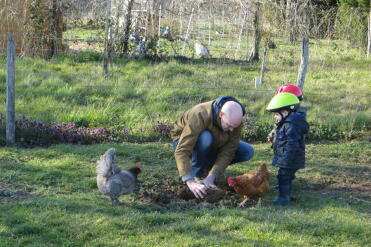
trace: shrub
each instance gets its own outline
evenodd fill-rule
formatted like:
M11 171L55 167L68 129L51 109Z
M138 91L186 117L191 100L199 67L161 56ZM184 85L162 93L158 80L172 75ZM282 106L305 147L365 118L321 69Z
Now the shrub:
M131 135L125 127L99 128L91 128L83 126L79 126L74 122L55 124L56 123L49 124L39 121L33 120L23 117L16 120L16 142L21 145L26 146L33 146L37 145L46 146L59 143L84 144L93 144L109 142L121 142L126 141L133 142L166 141L170 141L170 132L173 128L173 124L168 120L163 121L157 120L152 120L152 127L144 129L140 129L138 133L133 133L137 130L131 130ZM307 137L307 141L338 140L347 140L365 136L365 131L349 131L345 132L340 130L337 126L314 123L310 123L310 128ZM249 142L266 142L267 137L273 127L273 123L266 121L256 121L253 117L243 121L241 140ZM4 135L0 135L0 145L5 145L5 124L4 117L0 113L0 130Z
M126 139L128 132L125 128L99 128L79 127L74 123L47 124L43 122L29 119L25 117L21 118L16 120L16 141L22 145L49 145L59 143L86 144L93 144L107 142L114 142L127 140ZM5 122L1 121L0 129L5 133ZM0 141L4 143L4 140Z
M173 128L174 127L173 124L169 123L171 122L167 120L164 122L157 120L153 120L154 131L160 134L160 136L164 137L169 138L171 137L170 132Z
M249 118L249 119L244 120L243 124L242 133L242 140L249 142L260 141L266 141L268 134L272 131L273 127L272 123L268 122L257 121L253 118Z

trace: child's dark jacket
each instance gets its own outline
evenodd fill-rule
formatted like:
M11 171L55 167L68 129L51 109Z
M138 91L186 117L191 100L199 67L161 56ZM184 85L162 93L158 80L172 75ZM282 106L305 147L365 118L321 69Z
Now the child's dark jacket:
M306 121L306 113L293 113L284 120L282 124L278 125L277 129L275 142L273 143L274 155L272 165L275 166L284 168L297 169L305 167L305 134L308 133L309 125Z

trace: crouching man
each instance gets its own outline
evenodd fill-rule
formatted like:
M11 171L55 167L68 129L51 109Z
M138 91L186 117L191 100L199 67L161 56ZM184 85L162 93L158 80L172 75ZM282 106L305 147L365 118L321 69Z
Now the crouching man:
M254 151L252 147L247 143L240 141L240 137L242 125L242 119L245 114L245 110L241 103L231 96L222 96L215 100L199 104L186 111L174 124L174 128L171 132L171 136L173 140L173 147L175 151L175 158L179 174L190 190L192 191L196 198L204 198L207 192L207 188L215 187L215 179L222 174L228 165L249 160L253 157Z

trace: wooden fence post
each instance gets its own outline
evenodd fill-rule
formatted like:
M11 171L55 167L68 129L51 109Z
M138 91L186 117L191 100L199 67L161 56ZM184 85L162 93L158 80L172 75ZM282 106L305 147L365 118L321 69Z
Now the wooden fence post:
M302 43L301 61L296 85L302 89L303 89L305 79L307 71L309 56L309 39L308 37L304 37Z
M371 51L371 1L370 4L369 16L368 25L368 37L367 52L367 59L370 55Z
M158 36L157 45L156 52L159 57L160 53L159 51L160 49L160 45L161 29L161 21L162 9L162 5L160 5L159 8L159 13L158 28Z
M14 36L10 35L8 38L7 51L7 96L6 102L7 106L6 131L6 141L7 145L11 146L15 144L15 41Z
M254 83L256 89L257 87L258 89L260 78L258 75L256 78L255 76L255 82L254 80L255 84Z
M185 49L188 42L190 30L191 29L191 25L194 9L195 8L192 8L188 23L187 28L184 44L182 50L182 56L184 56Z
M265 64L267 49L268 48L264 47L263 52L262 64L261 69L260 81L260 85L263 85L264 83L264 76L265 68Z
M105 0L106 4L105 29L104 49L103 66L103 70L104 76L107 76L108 74L108 64L110 52L109 49L110 49L109 38L109 31L111 23L110 24L111 14L111 0Z
M211 12L211 7L209 7L209 18L208 22L209 20L208 27L209 31L208 36L208 46L210 49L211 43L211 17L212 19Z
M248 10L244 10L243 18L241 24L239 35L238 39L237 46L235 53L235 58L236 58L240 50L241 44L241 40L245 24L248 12Z

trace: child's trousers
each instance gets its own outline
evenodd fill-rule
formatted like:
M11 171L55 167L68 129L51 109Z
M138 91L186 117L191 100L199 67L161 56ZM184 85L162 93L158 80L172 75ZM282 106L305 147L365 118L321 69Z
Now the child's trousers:
M294 180L295 178L295 174L297 170L297 169L279 168L278 175L277 174L278 184L281 185L289 185L291 186L293 178Z

